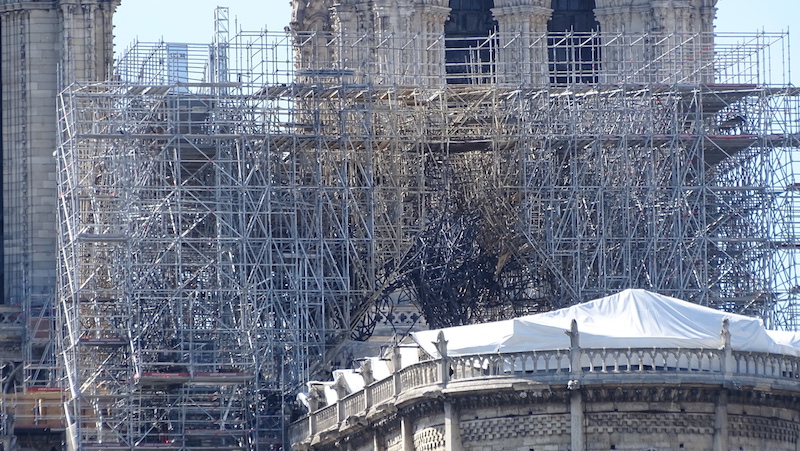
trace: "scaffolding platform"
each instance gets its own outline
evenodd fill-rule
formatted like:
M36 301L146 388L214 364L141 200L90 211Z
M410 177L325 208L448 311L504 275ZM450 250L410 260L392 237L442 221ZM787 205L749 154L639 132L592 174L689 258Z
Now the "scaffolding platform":
M109 336L105 337L80 337L79 344L86 346L99 346L103 347L107 346L112 347L129 345L130 341L125 338L117 336Z
M757 69L774 44L779 48L786 36L767 36L738 45L706 46L732 37L706 35L644 36L631 40L597 34L597 55L627 55L629 62L595 61L593 74L548 65L512 64L521 53L482 62L474 76L444 71L445 37L419 34L410 41L322 35L359 56L341 61L335 53L313 52L296 36L266 32L239 35L212 49L215 64L207 63L209 46L187 46L188 70L207 69L170 80L168 44L141 44L119 62L116 81L66 88L58 98L61 135L57 151L60 239L57 346L58 365L77 439L88 449L258 449L288 442L283 420L292 416L296 391L336 362L346 364L350 353L377 332L389 338L423 324L432 328L507 318L562 307L634 287L762 318L775 329L800 329L797 281L799 182L800 90L765 83ZM677 49L652 42L703 43L701 58L688 59ZM555 45L544 36L522 36L545 47ZM415 65L396 63L410 56L423 58ZM507 45L501 52L532 52ZM161 423L175 433L154 430Z
M136 380L142 385L164 385L189 384L210 385L241 384L246 383L253 378L252 374L236 372L199 372L193 373L185 372L144 372L136 376Z

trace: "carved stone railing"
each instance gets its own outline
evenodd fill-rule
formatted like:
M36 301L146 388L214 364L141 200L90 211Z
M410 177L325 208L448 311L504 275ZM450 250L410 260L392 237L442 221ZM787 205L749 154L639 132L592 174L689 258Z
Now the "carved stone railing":
M365 388L365 390L370 390L372 397L372 402L377 404L385 402L392 399L394 396L394 383L392 378L385 378L387 379L380 380Z
M800 377L800 358L794 358L783 355L764 353L733 352L733 375L753 375L768 378L798 380Z
M339 423L338 416L338 412L339 402L326 406L314 413L311 417L313 421L313 428L320 431L328 429L335 426Z
M355 416L362 413L368 406L366 402L366 390L362 390L351 394L344 398L338 403L341 409L340 420Z
M290 433L294 443L306 441L322 432L339 428L351 421L392 406L403 397L413 399L415 391L420 394L427 388L443 390L448 389L455 390L465 383L480 381L498 383L525 380L546 384L566 384L575 380L579 383L615 382L623 384L628 380L639 382L666 383L689 377L693 382L748 384L756 382L800 391L800 357L787 355L755 352L733 351L723 332L723 346L719 349L649 348L581 348L575 345L569 349L542 350L526 352L468 355L449 357L445 345L437 344L442 358L414 364L393 373L390 377L368 384L364 389L346 396L335 403L311 413L303 420L292 425Z
M685 371L722 372L723 350L704 349L650 348L609 349L579 349L580 372L586 375L612 373ZM468 378L516 374L558 375L573 372L570 350L553 350L551 351L534 351L522 353L460 356L451 358L451 366L453 373L449 380L470 379Z

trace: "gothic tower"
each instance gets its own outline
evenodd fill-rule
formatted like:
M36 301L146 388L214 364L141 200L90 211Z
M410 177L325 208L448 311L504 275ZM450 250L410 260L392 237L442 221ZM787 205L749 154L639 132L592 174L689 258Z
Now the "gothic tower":
M45 2L0 0L0 28L2 32L2 127L3 209L4 301L8 304L22 304L30 301L32 306L46 302L54 294L56 279L56 177L53 153L56 147L56 101L60 89L75 81L106 80L110 74L113 61L113 34L112 15L121 0L62 0Z

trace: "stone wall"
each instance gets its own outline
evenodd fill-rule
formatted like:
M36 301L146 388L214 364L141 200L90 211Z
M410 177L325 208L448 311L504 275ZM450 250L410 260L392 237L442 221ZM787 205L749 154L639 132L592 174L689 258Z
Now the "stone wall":
M757 392L755 397L752 390L739 390L709 385L676 386L668 385L619 385L605 384L601 387L586 386L583 390L584 442L586 451L615 450L678 450L711 451L727 441L726 449L790 451L798 451L800 435L800 394ZM411 403L399 408L391 417L372 424L368 422L345 433L329 435L325 441L309 447L296 445L295 449L315 449L324 450L343 449L399 451L505 451L510 450L563 451L571 448L572 433L567 387L551 387L544 391L519 390L509 386L502 390L496 388L490 392L479 390L467 390L449 394L437 400L423 399L424 408ZM596 398L590 391L602 391L606 393L643 392L662 397L623 401ZM448 447L448 440L453 440L446 428L445 406L450 402L457 417L458 444ZM725 412L727 433L725 438L719 437L717 406L725 391L732 401ZM403 423L410 424L410 433L406 439Z

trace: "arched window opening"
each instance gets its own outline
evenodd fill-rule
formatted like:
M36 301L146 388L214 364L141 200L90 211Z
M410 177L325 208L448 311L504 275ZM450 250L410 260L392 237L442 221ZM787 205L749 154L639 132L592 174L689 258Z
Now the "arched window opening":
M551 82L558 84L583 83L597 83L600 61L600 39L592 34L599 31L600 26L594 14L595 0L551 0L551 7L553 11L551 19L548 23L548 53L550 65Z
M492 35L497 26L490 9L494 7L494 0L450 0L449 5L451 9L449 20L445 23L446 53L446 69L448 83L460 84L469 83L481 83L487 80L491 75L494 57L495 45Z

